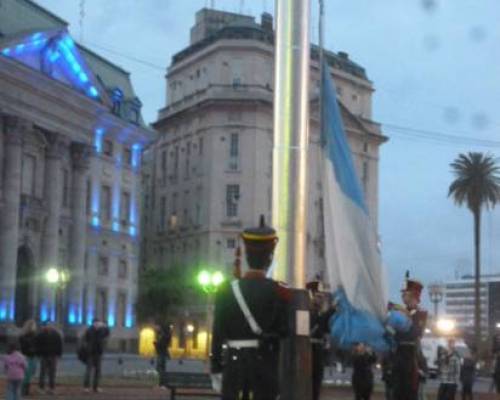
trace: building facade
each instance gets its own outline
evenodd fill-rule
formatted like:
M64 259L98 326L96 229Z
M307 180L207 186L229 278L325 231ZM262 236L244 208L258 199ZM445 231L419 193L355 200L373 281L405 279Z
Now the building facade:
M474 325L475 291L474 277L470 276L465 276L460 279L446 282L443 284L444 288L444 303L446 316L453 318L456 322L458 328L464 332L472 332ZM500 275L485 275L481 277L480 295L481 317L481 326L484 333L492 334L497 328L497 326L500 322Z
M274 48L273 18L268 14L263 14L260 24L253 17L207 9L197 12L189 47L174 55L166 77L166 106L160 110L155 126L160 137L148 151L149 167L145 175L144 212L143 262L145 266L166 268L176 265L194 268L208 265L231 274L234 255L242 228L257 224L260 214L265 215L267 221L271 220L273 122ZM347 54L326 52L326 58L338 88L339 99L345 124L372 217L377 220L379 146L386 140L378 124L372 121L372 94L374 89L363 68L350 60ZM321 206L320 189L321 177L316 168L319 143L318 95L319 89L318 48L313 47L311 53L311 72L310 173L309 231L308 236L310 276L324 274L321 224L318 224Z
M154 133L144 125L141 115L141 102L135 95L127 72L73 41L67 30L67 23L30 0L3 0L0 5L0 320L1 338L16 333L16 328L29 318L56 321L61 325L67 338L74 338L96 317L112 326L112 345L123 350L132 349L136 338L134 308L136 294L139 257L139 207L141 150L154 139ZM48 270L56 271L56 279L46 280Z

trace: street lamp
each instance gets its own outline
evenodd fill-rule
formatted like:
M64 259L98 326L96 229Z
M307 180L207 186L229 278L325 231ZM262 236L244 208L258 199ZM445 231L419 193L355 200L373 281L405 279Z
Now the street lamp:
M438 309L439 303L443 300L444 294L444 290L442 285L438 283L433 283L429 285L428 290L429 296L431 301L434 305L434 315L437 320L438 314Z
M218 288L225 280L225 276L221 271L205 270L201 270L198 274L197 278L198 284L202 287L203 291L207 294L207 309L206 332L206 353L207 361L209 361L210 338L211 324L212 326L211 318L212 314L211 305L211 301L213 296L216 292Z
M54 287L55 291L56 322L61 318L62 310L62 291L68 282L69 280L69 272L64 269L60 269L53 267L46 271L45 278L47 282L50 286Z
M456 324L455 320L446 318L442 318L438 320L437 319L436 326L437 330L442 334L447 336L451 335L455 332Z

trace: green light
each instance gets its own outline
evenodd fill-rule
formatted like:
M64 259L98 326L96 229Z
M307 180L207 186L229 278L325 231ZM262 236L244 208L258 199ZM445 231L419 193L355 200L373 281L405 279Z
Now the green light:
M203 286L208 286L211 282L211 277L209 272L202 270L198 275L198 283Z
M211 278L212 282L212 284L216 287L223 283L224 281L224 275L220 272L218 271L213 273Z

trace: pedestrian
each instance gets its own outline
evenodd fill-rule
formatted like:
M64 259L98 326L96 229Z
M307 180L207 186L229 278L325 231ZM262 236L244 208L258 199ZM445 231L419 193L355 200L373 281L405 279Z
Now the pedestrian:
M441 365L440 378L440 385L438 391L438 400L454 400L456 393L460 376L460 365L461 361L458 353L455 348L455 343L453 339L448 340L448 347L444 353L443 358L440 364Z
M36 322L31 319L26 321L22 329L19 339L19 343L21 352L25 357L27 361L27 366L22 384L21 392L23 396L28 396L30 393L30 388L32 377L35 375L37 366L37 357L36 359L37 351L36 345L37 327Z
M91 380L91 376L93 371L92 390L97 393L102 391L99 387L99 383L101 372L102 357L104 350L106 340L110 333L108 326L103 322L96 318L93 321L91 326L85 332L83 340L86 353L86 367L83 384L85 393L90 392Z
M219 386L220 379L222 375L221 391L223 400L276 400L279 395L279 370L278 366L281 338L288 335L288 306L291 295L290 290L265 276L271 264L275 247L278 241L275 230L265 225L263 215L258 228L245 229L242 235L245 247L246 258L249 268L242 278L222 284L217 291L215 302L211 364L212 379L215 387Z
M322 382L324 377L325 357L328 353L327 345L328 341L326 340L329 332L330 332L329 321L335 311L334 307L330 305L325 296L325 293L321 292L321 283L318 279L306 283L306 288L309 292L311 297L312 303L310 322L311 351L312 361L312 374L313 400L319 400Z
M373 390L374 383L373 366L376 361L376 356L369 348L362 343L359 343L354 346L352 357L352 364L353 368L352 377L352 384L355 396L355 400L370 400Z
M42 326L41 330L37 333L35 340L35 345L37 354L40 358L39 390L43 393L45 393L46 378L48 378L48 382L49 388L47 392L49 394L54 394L58 358L62 357L63 344L62 335L55 326L51 325L49 322L45 322Z
M27 366L25 358L19 351L18 344L12 343L8 345L7 355L4 359L4 369L6 376L6 393L5 400L16 400L21 399L21 387Z
M462 387L462 400L473 400L473 387L475 379L476 371L475 361L473 356L471 357L465 357L462 364L460 371L460 380Z
M385 400L394 400L393 388L394 384L393 379L393 373L394 353L391 351L383 356L381 365L382 369L382 380L384 383Z
M407 278L404 287L402 290L402 299L405 306L403 310L411 321L411 328L407 331L397 331L394 338L396 343L393 371L394 395L394 400L417 400L419 391L418 350L420 347L420 341L425 329L427 317L427 312L419 308L421 293L424 286L418 281Z
M166 370L167 360L170 359L169 350L172 335L170 325L164 323L160 323L156 328L154 345L156 354L156 370L157 368L159 382L158 383L158 387L162 389L166 389Z

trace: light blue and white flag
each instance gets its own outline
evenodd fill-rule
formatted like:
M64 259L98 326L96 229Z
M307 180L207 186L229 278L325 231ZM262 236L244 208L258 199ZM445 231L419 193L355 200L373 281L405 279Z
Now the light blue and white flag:
M339 310L332 322L332 333L339 346L346 348L357 342L364 342L383 351L384 321L387 315L387 293L385 281L385 275L380 256L376 231L369 215L365 197L355 167L345 132L337 99L335 85L330 75L329 65L324 64L322 80L323 89L322 108L322 137L324 145L323 174L324 219L326 259L329 282L339 303Z

